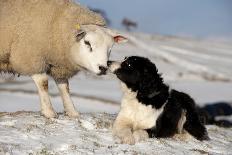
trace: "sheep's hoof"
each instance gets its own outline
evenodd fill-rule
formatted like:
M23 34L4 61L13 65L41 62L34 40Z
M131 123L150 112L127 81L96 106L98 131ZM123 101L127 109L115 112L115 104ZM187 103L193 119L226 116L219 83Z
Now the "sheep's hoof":
M65 112L66 115L70 118L76 119L80 118L80 114L76 111L70 111L72 112L68 111L70 112Z
M44 111L41 112L43 116L49 119L52 118L58 118L58 117L57 113L52 110L48 111L44 112Z

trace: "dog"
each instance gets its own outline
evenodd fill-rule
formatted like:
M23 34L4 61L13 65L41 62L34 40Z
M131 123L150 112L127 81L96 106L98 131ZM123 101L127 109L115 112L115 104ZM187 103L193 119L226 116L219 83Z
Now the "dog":
M186 130L191 135L200 141L205 140L210 140L205 126L200 121L198 114L195 107L195 102L188 94L169 88L169 86L165 84L154 63L153 63L147 58L136 56L127 57L123 62L108 61L108 65L110 72L114 73L121 82L122 84L122 89L124 93L121 103L121 109L113 125L113 135L120 139L120 143L132 144L153 137L159 138L172 137L177 133L181 133Z

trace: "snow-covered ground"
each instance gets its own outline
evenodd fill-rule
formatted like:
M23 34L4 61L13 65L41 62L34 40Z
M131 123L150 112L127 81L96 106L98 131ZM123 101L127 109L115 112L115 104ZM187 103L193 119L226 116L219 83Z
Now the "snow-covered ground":
M40 117L38 113L23 113L0 116L0 150L14 154L27 154L31 152L35 154L95 154L161 154L165 153L170 154L230 154L228 148L232 147L232 131L228 129L219 128L215 126L208 126L209 131L212 141L200 143L190 137L188 140L170 139L166 139L158 140L154 139L132 146L116 144L113 140L110 129L110 125L115 117L112 115L118 112L120 104L121 95L120 85L117 79L112 75L97 77L87 73L81 73L73 78L70 82L72 97L76 107L82 113L82 117L80 122L61 116L57 119L50 121ZM199 105L221 101L232 103L232 46L231 42L220 42L209 40L199 40L188 38L182 38L165 36L125 33L130 41L125 44L115 46L111 55L111 59L116 60L123 60L124 56L135 55L144 56L150 58L157 66L163 75L164 79L170 86L179 90L185 91L191 95ZM27 77L21 77L12 79L2 73L0 81L0 112L33 111L39 111L39 100L35 86L31 79ZM49 89L55 109L59 112L63 111L62 103L54 82L50 79ZM101 127L98 127L97 123L101 123ZM99 114L104 112L110 114ZM93 114L84 114L85 113L95 113Z
M107 154L111 154L115 155L122 154L139 155L144 154L148 155L155 154L153 155L167 154L165 155L174 154L182 155L187 154L228 154L231 149L231 139L232 131L228 129L219 128L215 126L207 126L211 141L200 142L188 135L179 135L173 138L163 139L150 139L132 146L124 144L118 144L113 140L111 129L115 115L104 114L102 113L82 114L81 120L70 120L62 115L58 119L48 120L43 117L41 117L39 113L27 112L17 112L19 113L7 114L0 114L0 153L19 154L17 155L30 154L48 155L53 154L67 155L78 154L96 154L100 155Z

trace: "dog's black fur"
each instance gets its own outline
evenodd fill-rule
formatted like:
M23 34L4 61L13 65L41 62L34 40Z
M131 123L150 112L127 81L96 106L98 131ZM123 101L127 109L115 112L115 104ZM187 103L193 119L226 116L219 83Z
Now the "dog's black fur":
M166 103L163 111L157 120L156 126L150 129L146 129L150 137L170 137L174 135L177 131L177 126L182 114L183 110L186 111L186 121L183 127L186 131L199 140L207 140L209 139L206 128L204 126L200 121L198 114L196 110L194 100L188 95L184 93L174 90L170 90L168 85L165 84L155 65L149 59L141 57L136 56L132 56L127 58L121 63L121 67L114 72L121 81L126 84L128 88L137 93L137 98L140 103L147 105L152 105L152 107L158 109L162 107Z

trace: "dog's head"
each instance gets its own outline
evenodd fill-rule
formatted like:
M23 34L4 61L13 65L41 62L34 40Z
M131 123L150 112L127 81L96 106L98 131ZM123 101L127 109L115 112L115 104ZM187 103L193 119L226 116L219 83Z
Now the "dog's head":
M152 63L149 59L142 57L134 56L130 56L132 57L128 57L122 62L117 62L109 61L108 63L109 69L112 73L116 74L119 79L124 83L126 84L126 86L141 95L145 97L152 97L156 95L157 92L158 94L160 90L163 85L163 80L158 72L158 71L154 63Z

